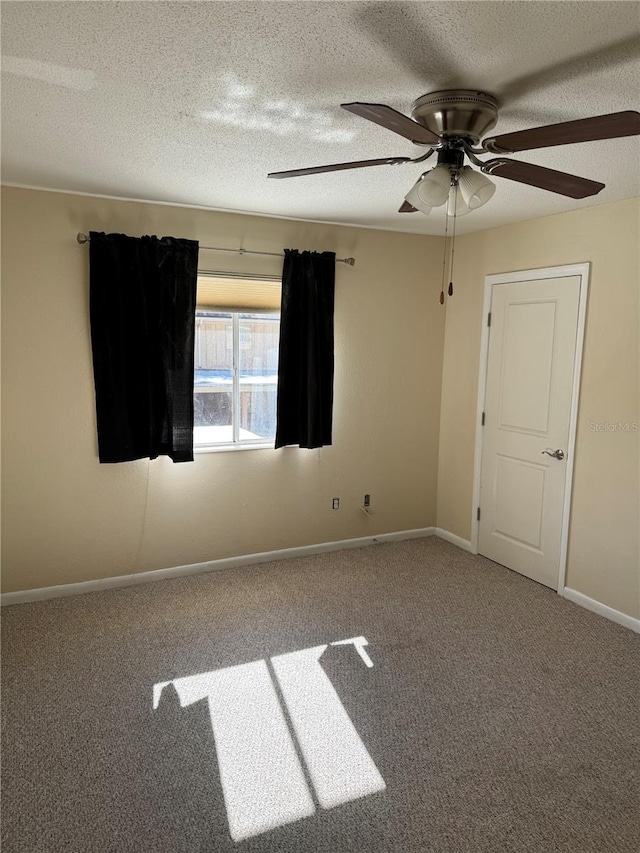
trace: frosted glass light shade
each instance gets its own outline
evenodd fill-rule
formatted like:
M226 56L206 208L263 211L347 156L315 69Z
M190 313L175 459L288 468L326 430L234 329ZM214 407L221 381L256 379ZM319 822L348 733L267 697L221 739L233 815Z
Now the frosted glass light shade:
M455 216L456 218L468 214L471 210L462 197L458 187L451 187L447 204L447 215L451 217Z
M495 191L495 185L484 175L480 172L473 170L470 166L465 166L461 171L459 175L459 185L460 193L464 202L471 210L476 209L485 204L493 195Z
M419 196L423 203L431 207L438 206L444 204L448 197L451 184L451 174L448 166L442 164L437 166L432 170L427 173L416 188Z
M405 197L405 200L415 208L427 215L431 212L431 206L425 203L420 196L418 191L423 179L420 179L410 190Z

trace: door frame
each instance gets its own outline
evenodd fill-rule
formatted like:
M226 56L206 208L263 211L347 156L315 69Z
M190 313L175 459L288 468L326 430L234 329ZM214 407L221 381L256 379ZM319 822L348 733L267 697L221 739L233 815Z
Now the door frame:
M482 418L485 403L490 329L487 319L491 309L494 287L503 284L579 276L580 282L576 343L574 359L573 380L564 497L562 513L560 560L557 592L562 596L565 585L568 538L572 492L572 485L581 371L582 363L590 266L589 262L489 275L485 276L482 321L476 418L471 539L471 552L478 554L479 523L476 510L479 506L482 468L483 433Z

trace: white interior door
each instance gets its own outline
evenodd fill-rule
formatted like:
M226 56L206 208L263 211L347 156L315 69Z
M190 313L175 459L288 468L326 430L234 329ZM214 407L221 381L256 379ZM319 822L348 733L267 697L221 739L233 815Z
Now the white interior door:
M576 275L538 280L506 282L492 286L492 292L482 446L478 539L478 552L549 587L557 588L561 553L562 529L574 375L581 279Z

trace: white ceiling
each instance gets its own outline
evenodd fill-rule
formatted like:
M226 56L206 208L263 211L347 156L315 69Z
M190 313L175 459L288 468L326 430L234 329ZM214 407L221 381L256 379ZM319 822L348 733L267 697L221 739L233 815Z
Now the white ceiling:
M2 180L9 183L441 235L445 213L401 215L396 210L425 165L387 166L277 181L266 179L267 172L344 161L392 156L417 156L424 151L383 128L340 109L340 102L383 102L409 115L413 101L425 92L458 86L495 93L502 105L495 134L638 107L640 87L640 4L636 2L377 2L106 2L2 2ZM605 182L606 188L596 197L578 201L495 177L498 190L488 205L458 221L458 233L640 195L640 144L637 137L530 151L514 158Z

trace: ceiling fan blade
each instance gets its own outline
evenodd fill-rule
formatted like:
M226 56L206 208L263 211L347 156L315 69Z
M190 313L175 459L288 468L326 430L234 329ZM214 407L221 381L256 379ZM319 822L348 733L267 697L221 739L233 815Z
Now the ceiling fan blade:
M434 145L441 142L440 137L410 118L388 106L380 104L356 103L341 104L342 108L346 110L369 120L398 134L411 141L419 144Z
M411 158L405 157L396 157L392 158L384 158L359 161L355 161L298 169L268 173L267 177L272 178L285 178L302 176L321 173L345 170L371 166L386 165L393 165L411 162Z
M411 213L418 212L418 209L414 207L408 202L405 200L402 204L398 211L400 213Z
M482 142L484 149L498 154L511 153L545 147L591 141L616 138L640 134L640 113L635 111L623 111L621 112L544 126L488 138Z
M595 195L601 191L605 186L604 184L570 174L531 164L503 159L494 159L484 163L482 167L483 172L567 196L575 199L579 199Z

